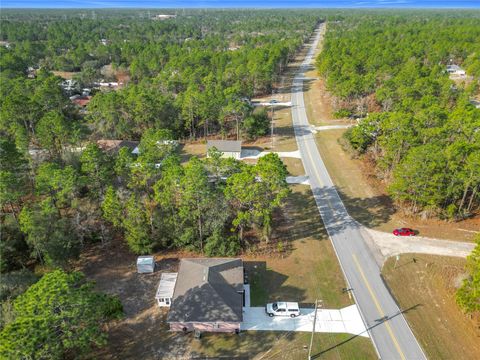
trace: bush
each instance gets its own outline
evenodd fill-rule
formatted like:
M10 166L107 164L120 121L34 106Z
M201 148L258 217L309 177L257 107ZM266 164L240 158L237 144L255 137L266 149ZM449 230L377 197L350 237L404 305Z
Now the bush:
M204 250L207 256L233 256L237 255L240 250L240 244L238 238L235 236L230 236L226 237L216 230L207 240Z
M343 136L354 149L360 153L364 153L368 148L372 142L370 137L366 137L362 132L362 129L358 126L354 127L350 127L343 135Z
M266 110L262 109L260 112L252 114L252 115L244 119L242 126L247 135L248 139L255 139L261 136L265 136L268 133L270 125L270 120Z
M335 119L346 118L352 115L352 111L347 109L341 109L334 112L333 115Z

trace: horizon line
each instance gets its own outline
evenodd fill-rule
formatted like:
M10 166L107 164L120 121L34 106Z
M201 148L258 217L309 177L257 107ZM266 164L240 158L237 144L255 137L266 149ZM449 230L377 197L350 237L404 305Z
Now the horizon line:
M302 6L298 7L286 6L279 6L275 7L271 6L192 6L173 7L173 6L158 7L154 6L136 7L127 5L123 6L88 7L54 7L44 6L12 7L4 7L0 5L0 9L5 10L37 10L41 9L48 10L97 10L128 9L133 10L156 9L160 10L167 9L246 9L273 9L328 9L357 9L384 10L388 9L395 10L417 10L421 9L428 10L466 10L471 9L480 10L480 3L479 5L449 6L399 6L401 7L381 6L356 5L348 6Z

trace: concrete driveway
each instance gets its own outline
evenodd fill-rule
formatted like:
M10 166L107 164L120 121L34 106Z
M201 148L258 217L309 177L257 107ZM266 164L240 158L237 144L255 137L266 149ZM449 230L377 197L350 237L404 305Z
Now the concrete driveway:
M304 308L300 309L301 315L295 318L285 317L269 317L265 312L264 307L245 307L243 311L243 321L241 325L241 331L282 331L311 332L313 327L314 313L314 309L310 308ZM345 308L337 310L333 309L317 309L317 317L316 321L315 332L334 333L347 333L364 337L368 337L368 333L361 318L360 314L356 305L352 305Z
M241 152L241 160L246 159L257 159L271 153L271 151L261 151L253 149L242 149ZM286 152L273 152L275 153L281 158L294 158L301 159L301 156L298 150L294 151Z

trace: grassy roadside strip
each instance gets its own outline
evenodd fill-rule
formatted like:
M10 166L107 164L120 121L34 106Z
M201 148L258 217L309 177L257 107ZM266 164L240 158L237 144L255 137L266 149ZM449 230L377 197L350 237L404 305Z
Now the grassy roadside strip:
M477 359L480 352L480 329L475 327L473 321L463 314L455 303L454 294L456 287L460 284L464 271L465 260L457 258L434 256L419 254L406 254L401 256L397 264L394 258L390 258L385 264L382 272L401 308L409 310L405 314L407 320L417 338L420 342L429 359ZM409 279L407 284L404 279Z

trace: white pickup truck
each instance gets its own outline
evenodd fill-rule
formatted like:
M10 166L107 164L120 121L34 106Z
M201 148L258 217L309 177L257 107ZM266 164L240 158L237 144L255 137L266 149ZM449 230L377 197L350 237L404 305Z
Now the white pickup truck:
M271 317L276 316L289 316L293 318L300 315L299 307L297 302L275 302L266 304L265 309L267 315Z

